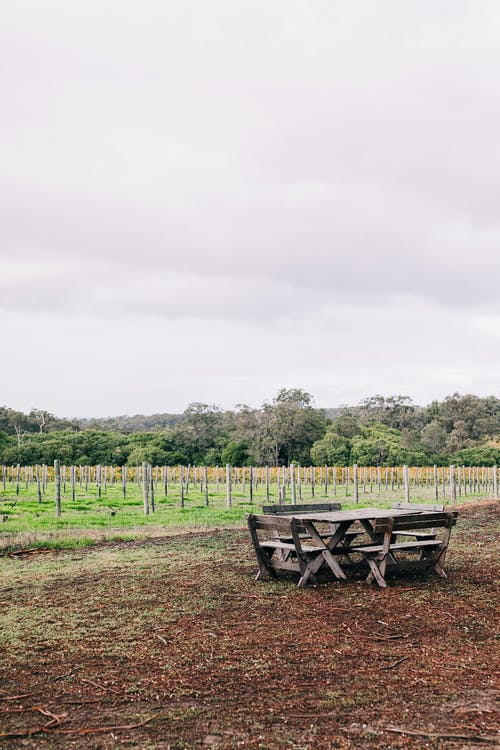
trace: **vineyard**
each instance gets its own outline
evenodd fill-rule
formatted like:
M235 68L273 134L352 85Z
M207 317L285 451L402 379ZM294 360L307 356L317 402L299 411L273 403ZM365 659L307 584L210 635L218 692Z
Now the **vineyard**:
M175 466L154 467L145 463L136 467L92 466L63 466L56 460L53 465L2 466L0 481L0 546L7 547L45 542L68 543L75 536L82 542L84 532L91 540L101 533L102 538L115 538L189 527L200 528L242 525L246 514L265 503L296 503L333 497L345 507L375 505L388 506L395 500L454 503L485 497L498 498L498 467L359 467L355 465L346 467L239 467Z

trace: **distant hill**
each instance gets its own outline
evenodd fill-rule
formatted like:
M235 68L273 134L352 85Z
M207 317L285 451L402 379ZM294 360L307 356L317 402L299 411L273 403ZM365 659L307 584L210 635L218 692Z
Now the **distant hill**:
M84 419L79 420L80 429L95 429L118 432L128 434L139 432L155 432L164 430L167 427L174 425L183 420L183 414L156 413L151 415L145 415L139 414L131 416L127 415L106 418Z

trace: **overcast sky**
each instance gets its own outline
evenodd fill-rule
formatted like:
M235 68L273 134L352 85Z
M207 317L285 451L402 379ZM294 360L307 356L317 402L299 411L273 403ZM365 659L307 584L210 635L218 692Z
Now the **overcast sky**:
M65 417L182 411L193 400L231 407L243 401L257 407L283 387L301 387L313 394L318 407L352 403L375 393L409 395L422 404L455 392L500 395L500 2L480 0L78 0L3 0L0 29L0 302L1 328L0 403L17 409L43 408Z

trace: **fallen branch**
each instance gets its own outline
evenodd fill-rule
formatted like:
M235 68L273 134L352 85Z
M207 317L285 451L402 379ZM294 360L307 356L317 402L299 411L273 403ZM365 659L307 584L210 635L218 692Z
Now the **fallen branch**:
M7 554L12 557L27 554L32 554L44 551L50 551L50 548L47 548L42 547L38 548L32 548L19 550L11 551Z
M166 639L161 636L157 634L156 635L156 636L166 647L168 644L166 640Z
M50 720L44 725L26 730L0 733L0 738L29 737L35 734L43 733L56 728L61 725L62 719L66 717L67 713L57 715L41 707L31 707L27 708L11 709L2 713L20 713L32 711L33 712L38 712L45 716L50 717Z
M0 696L0 701L13 701L31 696L31 694L22 694L20 695L12 696L8 696L4 697Z
M375 640L383 641L387 641L399 639L404 639L409 638L410 634L409 633L405 634L400 634L388 635L380 633L367 631L357 627L357 632L360 632L366 635Z
M408 655L397 660L391 664L386 666L381 667L382 670L385 670L392 669L404 661L410 658Z
M414 730L409 730L398 727L389 726L380 728L383 731L413 736L426 737L432 739L439 739L464 740L481 742L498 743L498 738L486 735L457 734L439 733L429 732Z
M140 727L152 721L157 716L153 716L138 723L125 725L120 725L96 727L81 729L67 729L56 732L58 734L79 734L84 735L94 733L98 733L121 730L128 730Z
M102 690L112 692L116 694L121 695L120 691L114 690L116 689L106 687L98 683L88 679L82 678L81 677L81 681L89 684Z

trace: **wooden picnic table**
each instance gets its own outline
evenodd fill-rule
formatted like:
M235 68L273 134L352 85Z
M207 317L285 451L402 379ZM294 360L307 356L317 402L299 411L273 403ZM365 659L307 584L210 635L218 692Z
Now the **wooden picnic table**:
M310 536L312 542L318 547L323 547L323 556L331 570L338 579L345 579L345 573L334 555L343 555L348 556L349 552L356 551L356 547L352 547L351 542L357 535L350 530L353 525L359 524L370 538L372 545L380 545L384 541L385 527L379 520L390 518L398 520L398 528L404 528L406 516L410 527L416 516L433 518L436 514L431 511L424 510L420 508L413 510L406 509L362 508L349 510L303 513L294 516L292 506L291 513L281 517L299 520ZM310 566L310 575L314 576L321 566L322 558L318 556ZM321 530L321 524L328 524L332 529L331 535L325 535ZM380 577L376 574L379 585L385 585ZM358 549L368 550L367 546ZM427 544L433 545L430 540Z
M263 515L248 514L247 522L259 565L258 578L265 576L277 577L276 571L289 570L300 572L299 586L307 585L325 563L337 579L345 580L347 571L357 571L360 566L368 566L367 583L375 579L379 586L386 587L385 574L387 568L395 571L423 569L435 571L440 577L447 577L443 567L452 527L456 524L457 511L427 511L420 506L414 509L402 508L359 508L351 510L328 511L314 510L308 513L301 510L294 514L294 506L289 506L290 513ZM443 529L441 538L437 538L436 528ZM369 537L368 542L357 539L364 534ZM353 556L361 558L361 563L353 563ZM267 535L265 539L259 538L260 533Z
M300 512L296 517L293 512L293 506L291 506L290 513L282 514L282 517L299 519L309 529L313 539L320 538L319 532L316 528L316 524L325 523L335 527L335 531L329 538L328 546L331 550L344 541L348 531L354 524L359 523L374 542L378 541L377 536L374 531L374 523L377 519L407 515L412 516L416 513L426 513L422 510L412 511L404 509L362 508L350 510L313 512L309 513Z

